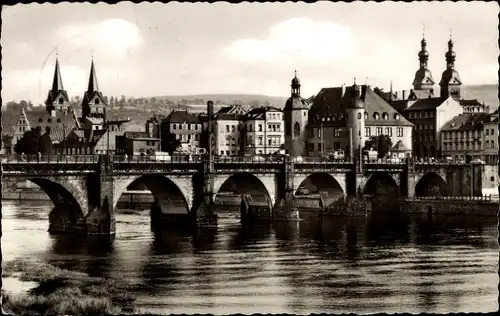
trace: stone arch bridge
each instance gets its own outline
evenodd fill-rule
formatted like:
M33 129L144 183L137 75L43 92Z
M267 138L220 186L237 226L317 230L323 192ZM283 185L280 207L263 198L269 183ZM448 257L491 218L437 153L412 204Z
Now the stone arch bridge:
M327 204L346 197L364 195L386 195L402 197L437 195L467 195L480 193L481 165L440 163L428 164L416 164L410 160L403 163L372 163L336 162L305 158L300 163L290 160L271 158L261 161L245 158L236 158L229 161L216 160L209 162L199 157L181 158L177 161L155 161L137 157L124 161L113 156L83 155L64 160L51 158L32 161L26 161L11 157L2 157L3 182L30 180L46 192L55 205L50 215L50 230L56 232L85 232L89 234L115 234L114 210L121 195L132 182L141 180L156 198L151 212L174 222L180 221L212 225L216 224L216 217L210 207L219 192L227 190L251 197L253 201L266 205L269 211L269 218L273 218L273 209L290 194L300 194L302 190L321 192Z

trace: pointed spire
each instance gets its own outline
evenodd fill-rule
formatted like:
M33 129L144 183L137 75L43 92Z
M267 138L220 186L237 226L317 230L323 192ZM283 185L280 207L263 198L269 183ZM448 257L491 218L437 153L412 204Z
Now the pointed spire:
M95 69L93 57L92 58L90 73L89 79L88 92L91 93L92 93L96 91L99 91L98 85L96 72Z
M62 78L60 70L59 62L58 61L58 57L56 57L56 61L54 75L53 81L52 88L53 93L56 93L58 91L64 90L63 85Z

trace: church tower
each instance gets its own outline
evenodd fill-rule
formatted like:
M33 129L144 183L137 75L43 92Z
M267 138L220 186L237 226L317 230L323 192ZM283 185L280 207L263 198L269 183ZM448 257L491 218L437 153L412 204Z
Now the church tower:
M445 54L446 64L447 65L446 69L443 73L440 83L441 89L441 97L446 98L450 96L454 99L459 101L461 97L460 85L462 84L458 73L455 69L455 64L456 55L453 49L454 44L451 38L448 42L448 50Z
M355 81L351 89L351 101L350 105L346 109L347 119L346 126L350 132L352 139L352 152L354 156L360 156L361 150L365 144L365 106L364 102L362 98L362 87L357 85Z
M433 86L435 83L432 77L431 71L427 68L428 66L429 53L426 49L426 41L424 36L421 41L421 49L418 55L420 63L420 68L416 71L413 83L414 90L420 90L429 91L432 96L433 94Z
M94 60L92 59L90 71L89 82L87 91L84 94L82 102L82 118L89 117L101 118L105 119L105 109L106 105L105 100L102 94L99 90L95 68L94 64Z
M46 110L51 113L54 111L67 111L70 105L70 102L66 90L64 90L62 78L59 64L58 57L56 57L56 61L53 82L51 90L49 90L47 98L45 102L46 106Z
M291 82L291 96L287 101L284 109L285 139L285 148L288 154L292 157L301 156L305 155L305 137L308 121L308 107L300 95L300 90L301 86L300 81L297 76L297 72L295 70L295 75Z

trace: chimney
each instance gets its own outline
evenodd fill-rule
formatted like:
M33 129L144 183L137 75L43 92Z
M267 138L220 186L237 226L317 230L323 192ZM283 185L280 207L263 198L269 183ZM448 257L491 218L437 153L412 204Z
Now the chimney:
M485 112L488 114L490 114L490 106L486 106L485 108Z
M406 92L404 89L402 92L402 100L406 100Z

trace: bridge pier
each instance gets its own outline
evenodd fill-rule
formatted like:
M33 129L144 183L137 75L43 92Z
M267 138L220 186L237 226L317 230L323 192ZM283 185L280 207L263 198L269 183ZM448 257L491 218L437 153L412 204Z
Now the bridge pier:
M65 201L59 196L56 202L54 207L49 214L49 233L58 234L85 234L86 227L84 218L80 216L75 212L76 206L69 202Z

